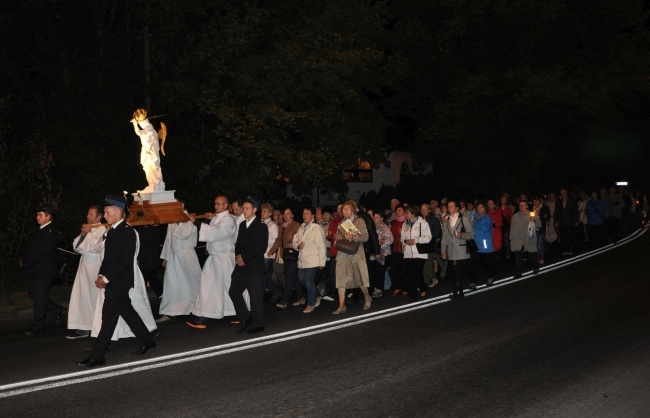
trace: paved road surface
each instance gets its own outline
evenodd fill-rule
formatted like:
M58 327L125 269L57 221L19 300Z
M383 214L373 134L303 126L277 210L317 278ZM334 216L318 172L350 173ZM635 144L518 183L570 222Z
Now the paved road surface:
M225 321L214 321L206 331L191 329L180 320L162 324L158 347L145 357L149 363L135 363L129 354L137 344L132 340L117 342L110 349L106 367L79 371L73 363L86 357L88 340L67 341L58 332L34 339L10 338L0 344L0 416L171 416L178 417L333 416L367 417L460 416L502 417L515 416L646 417L650 415L650 232L601 254L556 268L549 267L538 276L477 292L458 302L433 297L419 304L409 304L406 299L385 297L375 301L371 314L365 317L360 305L352 305L342 318L331 315L331 305L324 304L312 314L304 316L298 308L285 311L267 307L267 331L260 337L234 335L235 326ZM63 376L44 382L49 376ZM436 293L446 293L442 286Z

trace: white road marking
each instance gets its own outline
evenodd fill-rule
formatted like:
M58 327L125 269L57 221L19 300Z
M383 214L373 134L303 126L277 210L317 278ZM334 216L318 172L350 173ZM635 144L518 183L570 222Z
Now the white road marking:
M33 392L76 384L159 368L250 349L297 339L332 331L429 307L451 301L449 294L400 306L299 329L261 337L250 340L236 342L159 357L127 363L25 381L0 386L0 399ZM517 280L512 276L494 282L493 286L480 285L477 290L466 292L467 297L513 283L529 279L565 266L573 264L611 250L634 240L646 233L648 228L644 227L614 244L610 244L593 251L541 268L539 275L533 275L530 271Z

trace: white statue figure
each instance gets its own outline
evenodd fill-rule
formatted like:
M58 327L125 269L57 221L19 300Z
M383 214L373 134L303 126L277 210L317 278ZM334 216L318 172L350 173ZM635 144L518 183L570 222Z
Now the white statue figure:
M160 150L159 137L152 125L147 118L147 113L146 109L137 109L134 113L132 121L135 133L140 137L142 149L141 150L140 162L145 173L148 185L142 192L149 193L154 192L165 191L165 184L163 180L160 164ZM162 128L160 132L161 138L163 142L163 156L164 154L164 138L166 135L166 126L161 122Z

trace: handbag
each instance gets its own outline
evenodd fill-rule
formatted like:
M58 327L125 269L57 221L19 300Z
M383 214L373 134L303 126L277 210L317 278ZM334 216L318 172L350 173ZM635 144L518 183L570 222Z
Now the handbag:
M478 252L478 246L475 240L473 238L471 239L467 239L466 242L466 247L467 253L471 253ZM462 227L460 231L465 232L463 217L462 213L461 216L461 221Z
M360 245L360 241L352 241L345 239L335 240L335 247L337 250L347 254L352 255L356 254L358 250Z
M318 293L319 293L321 297L328 296L334 293L334 286L331 280L330 279L326 279L321 281L318 285Z
M434 253L436 249L436 244L434 240L431 240L427 243L416 243L416 248L419 254L423 254ZM421 225L420 227L420 238L421 236Z
M284 261L298 261L299 251L294 249L295 248L288 247L283 249L283 257Z
M479 252L478 251L478 246L475 240L473 239L469 239L467 240L466 241L466 246L469 253Z

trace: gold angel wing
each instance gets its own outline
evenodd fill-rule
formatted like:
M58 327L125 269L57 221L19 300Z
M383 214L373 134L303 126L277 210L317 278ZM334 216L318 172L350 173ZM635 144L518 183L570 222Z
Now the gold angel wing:
M158 132L158 137L160 141L160 150L164 157L165 155L166 157L164 149L165 142L167 135L167 128L165 123L161 122L160 121L161 127L161 128Z

